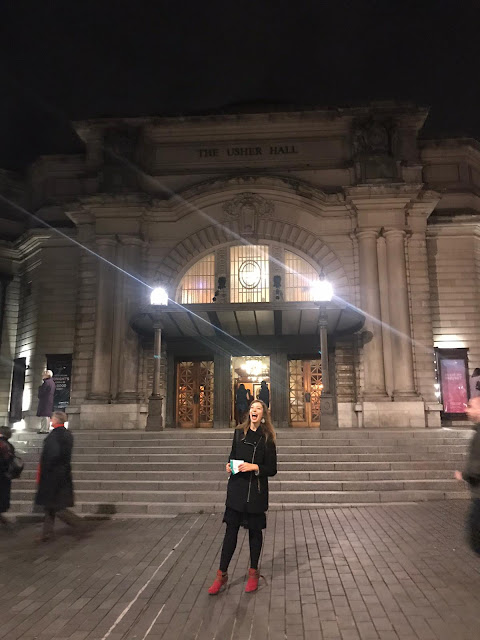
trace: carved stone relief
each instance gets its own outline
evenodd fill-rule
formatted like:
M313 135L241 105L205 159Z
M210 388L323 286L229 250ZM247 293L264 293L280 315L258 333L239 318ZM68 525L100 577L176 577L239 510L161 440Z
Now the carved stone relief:
M269 218L274 210L274 203L265 199L257 194L249 192L245 192L238 195L232 200L225 203L223 207L228 216L228 219L237 221L239 233L245 236L250 236L256 233L258 226L258 217Z

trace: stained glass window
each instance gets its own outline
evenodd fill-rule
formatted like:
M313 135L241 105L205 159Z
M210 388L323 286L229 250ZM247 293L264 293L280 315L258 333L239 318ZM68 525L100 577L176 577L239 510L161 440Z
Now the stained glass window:
M180 304L200 304L211 303L215 293L215 254L211 253L194 264L187 272L184 276L180 284L179 293Z
M298 255L286 249L284 253L285 267L285 284L284 293L285 301L293 302L294 301L311 301L310 287L310 283L318 279L318 272L311 265Z
M268 247L260 245L246 245L242 246L235 246L230 248L230 301L233 303L244 303L269 302L269 270Z

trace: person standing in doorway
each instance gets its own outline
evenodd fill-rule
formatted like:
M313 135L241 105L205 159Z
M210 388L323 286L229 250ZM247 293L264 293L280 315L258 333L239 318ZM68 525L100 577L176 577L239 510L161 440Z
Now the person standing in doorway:
M263 402L264 402L267 408L269 408L269 404L270 396L268 385L264 379L261 383L261 387L258 395L258 399Z
M470 381L470 399L480 397L480 368L475 368L471 376Z
M243 383L241 383L238 388L236 394L236 405L238 422L241 423L243 422L245 414L248 410L247 391Z
M226 508L223 519L226 524L226 530L221 553L220 564L215 580L208 590L210 595L216 595L228 581L228 567L235 550L240 526L247 528L249 532L250 558L249 575L245 590L248 593L256 591L258 587L259 575L258 567L263 541L262 530L266 528L266 513L269 499L268 478L277 475L276 435L266 406L262 401L254 400L251 404L247 420L235 429L229 460L225 468L229 476L226 503ZM231 461L241 461L237 470Z
M10 528L10 522L2 515L10 509L11 485L11 479L7 474L10 461L15 454L15 450L13 446L9 441L12 435L12 432L10 428L6 426L2 426L0 429L0 525L2 525L6 528Z
M467 524L468 530L468 537L470 546L475 553L480 555L480 397L476 397L471 399L467 407L466 412L468 417L474 424L474 435L471 441L469 451L468 458L463 472L456 470L454 476L457 480L464 480L469 484L471 491L472 502Z
M53 372L50 370L45 370L42 376L43 381L38 390L38 398L37 417L41 418L40 428L37 433L49 433L50 421L53 412L55 388L56 388L53 378Z
M54 411L51 420L53 430L45 439L43 445L37 477L37 491L35 503L40 506L44 507L45 515L43 531L39 541L46 542L53 538L55 520L56 516L69 525L73 527L78 535L82 535L84 531L83 520L73 512L68 509L74 506L74 498L71 465L71 460L73 445L73 436L65 427L67 416L64 412Z

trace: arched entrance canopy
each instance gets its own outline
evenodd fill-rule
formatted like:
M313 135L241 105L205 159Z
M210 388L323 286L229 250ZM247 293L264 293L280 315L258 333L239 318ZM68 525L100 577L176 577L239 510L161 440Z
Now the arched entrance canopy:
M140 334L152 337L156 326L160 327L164 336L168 338L205 338L216 337L228 340L230 336L235 340L272 337L297 339L301 337L318 336L318 327L320 312L319 307L311 302L301 302L289 303L281 302L244 304L204 304L180 305L170 300L167 307L157 308L151 306L145 307L131 318L131 325ZM365 318L361 312L349 304L328 303L326 310L328 336L335 337L355 333L363 327Z

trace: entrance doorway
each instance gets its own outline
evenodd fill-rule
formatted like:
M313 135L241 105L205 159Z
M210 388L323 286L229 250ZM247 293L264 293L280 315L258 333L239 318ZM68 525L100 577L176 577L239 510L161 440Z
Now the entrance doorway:
M213 427L214 361L182 361L177 363L177 387L176 420L178 426L188 428Z
M289 361L289 392L290 414L290 422L292 427L316 427L320 426L320 414L321 394L323 389L321 367L321 360L304 360L296 359Z
M254 357L232 357L232 415L237 425L245 419L249 406L253 400L260 398L270 407L271 403L270 374L270 356L258 356Z

